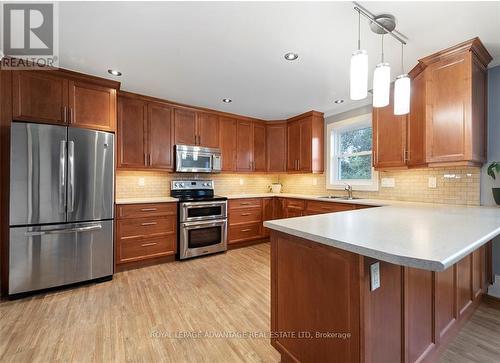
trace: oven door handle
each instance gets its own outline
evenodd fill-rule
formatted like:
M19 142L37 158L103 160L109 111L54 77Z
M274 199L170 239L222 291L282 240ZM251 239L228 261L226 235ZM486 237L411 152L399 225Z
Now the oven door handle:
M214 220L212 221L206 221L194 222L182 223L182 227L185 229L191 229L202 228L211 227L222 226L226 224L227 224L227 220Z
M216 207L225 206L226 204L226 202L219 202L221 203L215 202L196 202L194 203L188 202L186 203L182 203L182 207L185 209L192 208L197 208Z

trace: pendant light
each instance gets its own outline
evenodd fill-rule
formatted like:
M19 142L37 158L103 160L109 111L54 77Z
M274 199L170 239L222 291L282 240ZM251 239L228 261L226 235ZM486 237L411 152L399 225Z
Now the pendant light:
M358 10L358 46L357 50L352 53L350 65L350 98L353 100L359 100L363 99L367 97L368 83L368 55L366 50L361 50L360 43L360 13Z
M394 97L394 115L403 115L409 113L410 109L410 101L411 83L409 75L404 72L403 55L403 49L405 45L401 44L401 70L402 74L397 77L395 82Z
M389 63L384 62L384 35L382 35L382 46L381 63L377 64L374 72L373 83L373 107L384 107L388 105L390 100L390 67Z

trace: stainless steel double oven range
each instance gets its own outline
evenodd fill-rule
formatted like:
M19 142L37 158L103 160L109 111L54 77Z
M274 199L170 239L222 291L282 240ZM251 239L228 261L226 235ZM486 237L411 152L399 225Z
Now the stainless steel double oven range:
M179 199L178 227L179 235L179 258L184 259L219 252L227 250L227 198L214 195L214 182L211 180L176 180L171 182L171 196Z

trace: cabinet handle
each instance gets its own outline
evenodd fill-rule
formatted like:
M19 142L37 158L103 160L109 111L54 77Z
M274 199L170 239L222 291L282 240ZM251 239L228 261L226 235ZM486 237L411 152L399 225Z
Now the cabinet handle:
M144 212L151 211L155 211L158 209L156 208L143 208L140 210Z
M253 230L250 228L246 228L248 229L242 229L241 232L248 232Z
M201 137L202 136L198 135L198 145L201 145Z
M61 112L62 120L65 124L67 121L67 119L66 106L61 106Z
M147 243L141 244L141 247L153 246L157 244L157 242L153 243Z
M240 205L249 205L252 203L248 202L241 202Z
M69 119L69 124L72 124L73 122L73 109L70 107L68 107Z
M145 153L143 154L144 158L144 165L145 165L149 164L147 162L147 154Z
M145 222L140 224L143 226L148 226L155 225L158 223L156 222Z
M251 213L241 213L241 216L247 216L251 215Z
M152 163L151 155L149 152L148 157L148 165L150 165L151 167Z

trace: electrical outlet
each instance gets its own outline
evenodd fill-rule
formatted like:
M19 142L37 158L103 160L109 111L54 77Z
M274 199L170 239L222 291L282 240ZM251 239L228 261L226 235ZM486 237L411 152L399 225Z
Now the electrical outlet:
M317 178L313 178L312 183L313 186L317 186L318 182Z
M145 178L143 177L139 177L138 181L138 185L141 187L144 187L145 185Z
M381 263L377 262L370 265L371 289L372 292L380 287L380 264Z
M241 178L240 177L239 182L240 185L244 185L244 180L245 179Z
M394 188L395 186L395 178L381 178L381 186L383 187Z
M435 177L429 177L428 180L428 187L431 188L436 188L437 186L437 178Z

